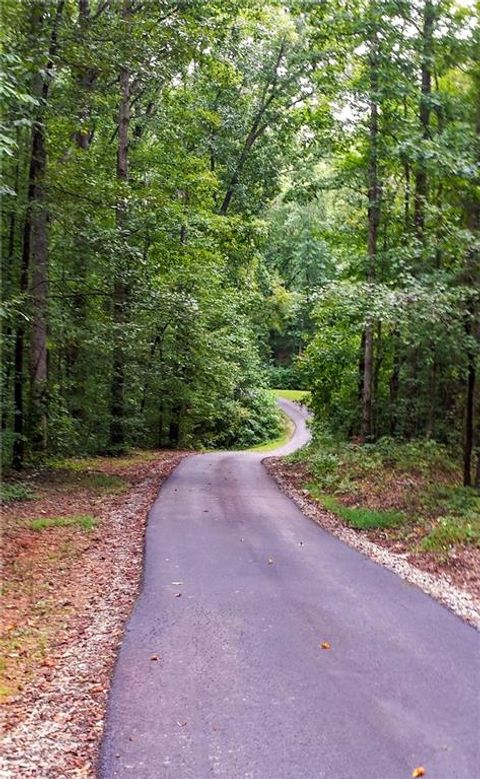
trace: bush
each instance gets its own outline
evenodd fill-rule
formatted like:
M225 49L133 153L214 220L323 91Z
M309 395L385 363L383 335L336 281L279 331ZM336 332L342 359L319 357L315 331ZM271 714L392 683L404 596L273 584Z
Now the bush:
M266 368L267 382L269 387L274 388L297 389L303 389L302 381L299 370L295 365L272 365Z
M36 497L35 493L31 489L31 488L21 483L14 483L10 484L4 483L0 486L0 501L4 503L16 501L31 500Z

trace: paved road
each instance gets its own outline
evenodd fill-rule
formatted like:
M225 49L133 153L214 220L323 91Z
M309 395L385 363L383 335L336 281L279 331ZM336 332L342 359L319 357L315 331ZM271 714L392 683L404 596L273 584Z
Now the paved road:
M100 769L101 778L158 779L368 779L409 779L415 766L425 765L427 779L477 779L480 775L479 736L479 634L422 592L327 534L306 518L282 495L262 467L260 454L218 453L193 456L183 461L163 487L150 515L147 533L144 588L128 624L113 681ZM283 405L298 426L294 437L284 450L292 450L307 439L303 412L288 402ZM331 650L322 650L321 641L330 641Z

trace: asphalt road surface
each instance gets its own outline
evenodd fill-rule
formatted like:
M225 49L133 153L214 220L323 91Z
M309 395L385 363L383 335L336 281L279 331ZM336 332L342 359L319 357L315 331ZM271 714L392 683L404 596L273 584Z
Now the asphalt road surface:
M263 455L252 453L216 453L191 456L182 462L162 488L148 520L144 587L129 621L114 674L99 772L102 779L209 779L216 776L225 779L408 779L417 766L425 766L427 779L478 779L480 775L480 673L479 634L421 591L358 553L308 520L280 491L261 465ZM286 401L281 404L297 425L294 437L280 452L291 451L308 440L304 411ZM330 642L331 649L320 648L323 641Z

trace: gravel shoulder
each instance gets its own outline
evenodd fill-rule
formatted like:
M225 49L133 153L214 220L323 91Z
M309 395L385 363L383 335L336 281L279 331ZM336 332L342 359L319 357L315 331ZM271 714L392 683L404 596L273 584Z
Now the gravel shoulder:
M468 578L464 578L465 587L458 587L447 574L435 573L419 568L406 559L408 555L396 553L379 543L374 542L367 537L366 533L349 528L333 514L327 511L306 493L300 480L296 479L292 469L283 461L276 457L263 459L263 464L268 472L275 480L283 492L294 501L303 514L353 548L397 574L403 579L417 586L426 593L440 602L465 621L480 630L480 601L474 588L469 588Z

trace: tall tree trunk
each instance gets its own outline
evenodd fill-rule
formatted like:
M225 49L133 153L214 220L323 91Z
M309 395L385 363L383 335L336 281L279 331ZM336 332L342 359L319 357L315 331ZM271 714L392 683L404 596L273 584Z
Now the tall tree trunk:
M25 451L24 387L25 320L20 318L16 330L14 350L14 418L13 422L14 436L12 459L12 466L19 471L23 466ZM20 275L20 292L22 296L26 296L28 290L31 228L30 221L30 211L27 207L23 230L23 236ZM32 154L30 161L28 190L27 195L27 204L32 203L35 160Z
M465 410L465 416L463 462L463 482L464 486L472 486L472 463L474 440L474 422L475 400L476 372L475 355L472 348L470 347L467 354L467 380ZM465 328L467 336L471 337L473 333L472 323L470 317L466 322Z
M378 36L375 18L372 23L374 27L370 42L370 102L369 135L368 190L368 239L367 250L368 254L367 281L372 285L375 279L378 238L378 232L380 220L380 189L378 169L379 114L378 110L379 66ZM374 322L369 316L364 331L364 364L361 425L361 436L364 441L372 440L373 432L373 387L374 365ZM374 17L376 12L376 3L372 1L371 6Z
M435 11L432 0L425 0L423 16L421 74L421 88L419 116L422 138L425 142L430 136L431 93L432 77L433 38ZM422 243L424 239L425 217L425 207L428 195L428 177L424 158L422 156L416 165L415 180L414 219L416 235Z
M41 99L40 113L33 126L29 188L28 217L26 221L30 223L31 294L33 310L30 367L31 413L30 430L33 450L45 451L47 447L47 322L48 286L48 216L45 198L45 179L47 166L46 133L43 114L48 100L51 82L53 77L54 59L58 46L58 30L66 0L58 0L51 30L49 50L49 60L44 71L39 71L35 74L33 94ZM44 3L35 2L32 7L32 33L40 33L43 23Z
M7 237L6 258L4 274L4 280L8 268L8 277L7 284L15 284L14 279L12 277L12 269L14 265L15 253L15 240L18 228L18 212L13 203L8 218L8 226ZM2 351L2 357L5 368L3 380L3 397L4 399L9 395L11 382L13 362L12 358L13 354L11 347L12 341L14 341L12 329L9 326L3 336ZM9 422L9 405L4 401L1 416L1 427L2 431L8 430ZM14 189L16 200L19 201L20 177L20 164L17 158L14 175ZM16 143L18 149L20 146L20 131L17 127L16 134Z
M87 409L86 398L87 380L84 334L87 318L87 300L85 289L87 283L88 253L84 231L86 226L83 214L79 212L75 230L73 267L75 279L75 287L72 312L73 332L69 342L66 358L67 368L73 384L73 389L70 399L70 408L73 417L81 422L85 422ZM92 67L82 65L74 68L73 74L79 96L78 127L73 136L74 143L78 150L87 152L93 139L93 130L84 126L90 114L90 95L98 76L98 71ZM92 20L89 0L78 0L79 27L80 43L87 41Z
M125 446L125 440L124 419L125 415L125 376L124 329L126 318L126 309L128 294L125 272L126 257L119 258L120 270L115 276L113 294L113 363L112 368L110 442L111 446L118 450ZM120 185L125 185L128 181L128 145L130 114L130 70L124 65L120 71L120 100L118 121L117 179ZM122 191L116 210L116 221L118 234L126 244L127 210L124 195ZM131 13L131 7L130 0L125 0L123 8L123 18L127 21Z
M465 411L464 446L464 485L469 487L472 483L472 462L474 450L476 451L477 460L474 479L475 488L480 489L480 410L477 406L478 379L476 365L476 359L480 342L480 320L478 312L478 302L473 294L468 309L468 318L466 322L466 334L476 342L477 351L471 343L467 353L467 381ZM472 186L468 193L465 204L466 225L474 240L466 259L466 276L465 280L474 290L478 288L480 280L480 253L478 249L478 240L480 236L480 198L478 187ZM475 159L480 163L480 66L477 65L474 74L475 122ZM478 420L475 425L475 416Z
M472 485L472 459L475 451L477 460L473 482L476 488L480 490L480 408L478 408L478 375L476 361L480 344L480 318L478 310L478 300L473 293L467 310L466 331L471 340L467 353L467 380L465 410L464 449L464 486ZM478 289L480 281L480 253L478 246L480 235L480 197L477 180L471 183L465 199L465 224L473 239L466 257L464 282L474 290ZM480 164L480 64L477 56L477 64L473 71L473 93L475 109L474 118L474 159ZM480 53L480 42L477 41L476 54Z
M47 307L48 283L48 219L45 201L44 183L47 161L45 142L45 129L43 123L38 122L33 132L32 157L34 169L32 203L35 204L31 211L31 263L32 267L31 292L33 311L30 370L31 394L31 435L33 450L45 451L47 447Z

